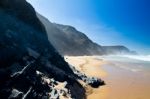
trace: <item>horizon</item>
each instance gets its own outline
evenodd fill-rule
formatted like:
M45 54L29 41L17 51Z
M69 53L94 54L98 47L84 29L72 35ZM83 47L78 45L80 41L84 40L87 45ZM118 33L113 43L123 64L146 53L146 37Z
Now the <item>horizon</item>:
M149 20L150 15L149 11L150 7L148 7L149 1L145 0L141 2L141 0L131 0L133 1L127 0L123 2L122 2L118 0L109 0L109 2L105 0L94 0L96 1L90 0L74 0L70 1L62 0L54 0L56 1L49 0L45 0L45 2L44 2L40 0L26 0L29 2L33 5L36 11L44 16L50 20L48 21L50 21L61 24L70 25L74 27L78 30L86 34L92 41L97 43L103 46L116 45L122 45L127 47L131 50L136 51L141 54L149 54L150 46L150 29L149 31L150 23L150 18Z

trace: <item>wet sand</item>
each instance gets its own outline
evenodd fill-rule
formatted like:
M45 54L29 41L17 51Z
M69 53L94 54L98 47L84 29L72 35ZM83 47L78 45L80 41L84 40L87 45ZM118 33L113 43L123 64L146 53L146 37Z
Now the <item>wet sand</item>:
M92 56L86 56L72 57L68 57L66 56L65 58L68 63L76 67L76 69L77 69L89 76L92 76L102 78L106 83L106 85L95 89L88 86L86 89L87 91L87 98L90 99L150 99L150 77L148 76L142 75L142 74L138 72L134 72L117 67L113 64L107 61L98 59L96 57Z

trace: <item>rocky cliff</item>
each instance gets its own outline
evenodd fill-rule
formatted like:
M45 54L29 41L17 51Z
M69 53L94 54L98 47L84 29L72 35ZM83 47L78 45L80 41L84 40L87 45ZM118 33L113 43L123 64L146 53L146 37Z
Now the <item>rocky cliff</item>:
M53 23L52 23L47 19L39 14L37 14L37 15L43 24L45 25L47 33L49 40L58 51L63 55L71 55L75 56L90 55L100 55L104 54L104 52L103 48L99 45L90 40L86 35L81 32L77 30L73 27L72 26L64 25Z
M37 15L43 24L45 25L47 33L49 40L58 51L59 52L63 55L77 56L88 55L102 55L119 54L132 54L133 52L129 50L129 49L124 46L102 46L96 43L95 43L89 39L86 35L81 32L77 30L73 27L68 25L64 25L53 23L52 23L47 19L41 15L37 13Z
M130 51L127 47L120 45L116 45L118 46L102 46L104 50L105 50L107 55L115 55L120 54L118 55L123 54L138 54L134 51Z
M39 20L36 15L34 8L28 3L24 0L1 0L0 3L0 98L3 99L58 99L62 96L68 98L82 99L86 98L85 94L85 90L78 81L79 79L82 80L83 78L81 75L74 73L76 71L70 67L58 53L48 40L47 34L43 25ZM88 81L92 81L92 83L86 83L92 86L97 82L99 82L97 86L103 84L103 81L96 79L91 79L85 76L83 77L89 80ZM63 83L64 87L62 88L57 88L55 87L62 83Z

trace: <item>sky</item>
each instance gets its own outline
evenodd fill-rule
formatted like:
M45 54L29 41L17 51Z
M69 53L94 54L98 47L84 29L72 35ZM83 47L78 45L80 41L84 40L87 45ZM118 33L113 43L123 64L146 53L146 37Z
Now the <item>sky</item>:
M123 45L127 47L132 50L136 51L141 54L150 54L150 0L26 0L28 1L34 6L35 10L47 18L52 22L68 25L72 25L73 26L80 31L84 33L91 39L95 42L101 45Z

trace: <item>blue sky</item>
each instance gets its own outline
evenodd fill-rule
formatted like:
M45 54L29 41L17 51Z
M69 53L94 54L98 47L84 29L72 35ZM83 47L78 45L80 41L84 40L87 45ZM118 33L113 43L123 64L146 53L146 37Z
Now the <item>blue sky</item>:
M75 27L80 31L81 31L86 34L89 38L101 45L124 45L131 49L143 54L150 54L150 1L148 0L27 0L35 7L36 11L40 13L49 19L50 21L63 24L71 25Z

